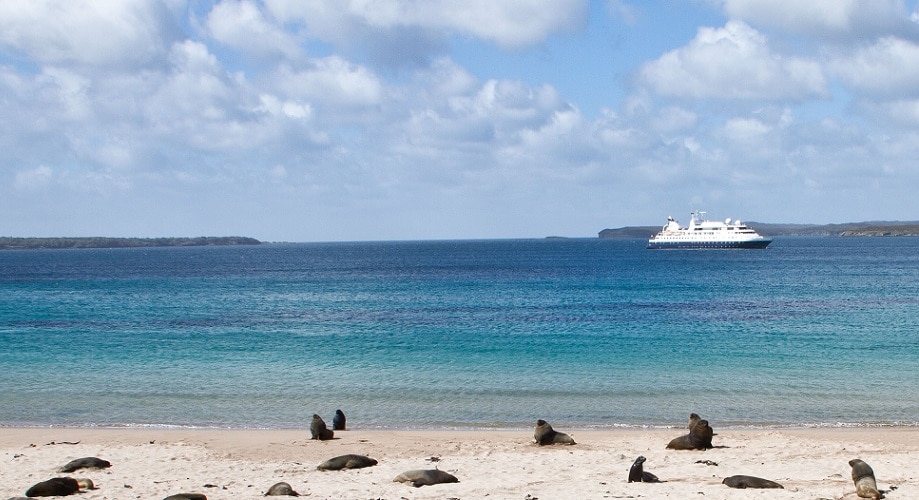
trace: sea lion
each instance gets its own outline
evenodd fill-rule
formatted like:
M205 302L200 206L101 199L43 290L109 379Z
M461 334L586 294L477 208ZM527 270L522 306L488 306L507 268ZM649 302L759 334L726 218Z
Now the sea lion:
M701 419L701 418L698 414L694 413L691 413L689 417L688 424L688 428L691 432L693 428Z
M87 468L94 468L99 469L111 467L111 462L95 457L85 457L73 460L61 468L61 472L68 473L74 472L80 469Z
M335 414L333 418L333 430L339 430L343 431L346 427L346 418L342 410L338 409Z
M643 463L647 460L643 455L636 458L629 471L628 478L628 482L643 482L654 483L661 482L657 476L649 472L643 471Z
M701 450L713 448L712 442L713 430L705 419L700 419L692 427L688 434L675 438L669 442L666 448L680 450Z
M314 414L310 425L311 435L311 439L325 440L329 440L333 438L334 432L328 429L325 422L318 414Z
M775 488L784 489L784 487L780 484L770 480L753 476L745 475L734 475L724 479L722 483L732 488L744 489L749 488L759 488L763 489L768 488Z
M857 495L862 498L868 498L877 500L883 497L877 488L875 476L872 468L865 462L859 459L853 459L848 462L852 469L851 473L856 489Z
M393 482L411 483L415 487L445 483L455 483L459 482L458 478L446 472L435 469L429 469L427 470L411 470L401 473L393 479Z
M207 500L206 495L199 493L179 493L167 497L163 500Z
M319 470L331 470L354 469L368 467L377 465L378 461L363 455L347 454L332 458L321 463L317 468Z
M265 493L265 496L301 496L297 492L293 490L289 483L284 482L280 482L275 484L269 488L268 492Z
M535 441L539 445L563 444L572 445L576 444L574 440L566 433L555 431L545 420L539 419L536 426L534 436Z
M96 488L92 480L87 478L77 478L78 487L82 490L83 489L88 490L92 490L96 489Z
M80 488L77 480L69 477L56 477L38 483L29 488L24 494L28 497L66 496L76 493Z

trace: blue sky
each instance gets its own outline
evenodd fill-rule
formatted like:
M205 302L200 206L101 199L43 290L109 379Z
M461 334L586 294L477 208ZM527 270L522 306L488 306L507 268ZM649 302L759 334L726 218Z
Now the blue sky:
M779 3L769 0L599 1L364 1L231 0L207 2L135 0L115 2L71 1L0 2L0 234L14 236L164 236L245 235L268 241L312 241L593 236L606 227L662 224L669 214L685 220L692 209L704 209L710 216L769 222L822 223L874 220L919 220L915 192L919 184L919 22L916 3L891 0L821 0Z

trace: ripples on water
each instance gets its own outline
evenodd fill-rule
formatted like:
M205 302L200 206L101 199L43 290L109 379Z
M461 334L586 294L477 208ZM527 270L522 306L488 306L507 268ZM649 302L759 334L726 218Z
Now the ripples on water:
M780 238L764 251L647 251L638 240L533 240L316 244L234 247L0 252L0 365L8 375L0 379L0 423L7 425L112 425L249 427L305 427L314 411L329 417L341 407L355 425L367 427L530 427L538 417L586 428L680 425L693 410L724 426L816 425L914 425L919 404L919 238Z

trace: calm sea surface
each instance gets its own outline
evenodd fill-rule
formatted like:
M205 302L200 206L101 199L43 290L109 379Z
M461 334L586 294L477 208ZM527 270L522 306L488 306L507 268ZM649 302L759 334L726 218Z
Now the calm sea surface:
M752 251L648 251L641 240L522 240L305 244L187 248L2 251L0 259L0 426L159 426L255 428L305 428L314 412L329 421L339 407L355 428L529 428L540 417L566 429L683 425L689 412L698 412L718 427L753 426L919 425L919 238L777 238L768 249Z

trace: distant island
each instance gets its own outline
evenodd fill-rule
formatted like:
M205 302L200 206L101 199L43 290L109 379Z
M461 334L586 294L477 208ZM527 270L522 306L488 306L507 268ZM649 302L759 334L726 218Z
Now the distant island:
M100 248L126 248L149 247L204 246L257 245L262 243L257 239L245 237L232 236L230 237L179 237L157 238L129 238L93 237L0 237L0 250L13 249L77 249Z
M805 224L787 224L747 222L749 226L753 228L760 234L767 237L782 236L818 236L841 237L874 236L919 236L919 221L906 222L896 221L873 221L863 222L817 225ZM599 238L648 238L653 234L659 232L662 226L628 226L614 229L605 229L599 232Z

